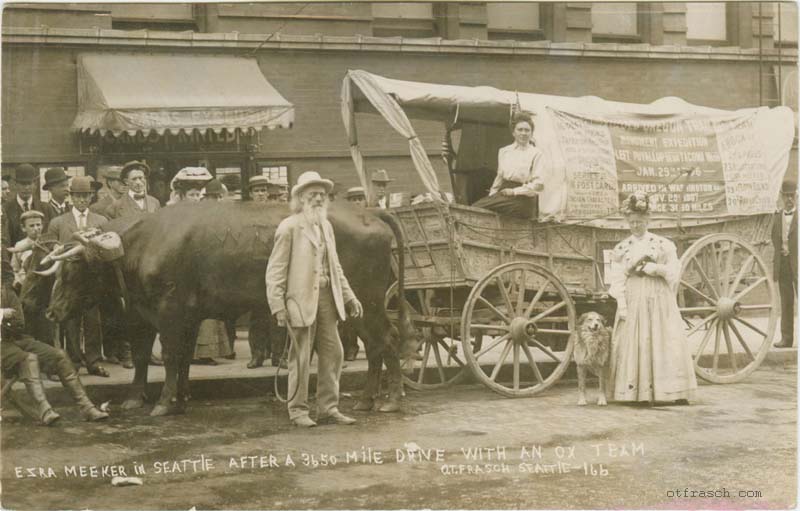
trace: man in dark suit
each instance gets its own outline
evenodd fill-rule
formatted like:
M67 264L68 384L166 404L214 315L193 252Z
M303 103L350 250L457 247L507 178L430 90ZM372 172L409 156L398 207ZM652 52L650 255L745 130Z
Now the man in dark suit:
M109 219L113 219L135 215L140 215L153 212L160 208L160 202L154 197L147 195L147 178L150 172L150 168L146 163L138 161L132 161L125 164L122 168L120 175L121 179L128 188L128 192L106 209Z
M20 217L23 212L30 210L37 210L43 212L41 203L33 196L34 184L38 173L36 168L29 164L21 164L16 168L14 180L17 192L15 196L3 205L3 213L8 219L8 224L10 241L11 247L25 237L20 221Z
M65 330L67 342L67 352L73 362L77 365L82 361L86 366L89 374L108 377L109 373L100 364L102 357L102 337L99 308L95 307L84 312L80 317L67 320L62 325ZM74 233L95 227L99 228L108 222L106 218L88 210L93 194L102 186L90 177L73 177L69 187L69 192L72 198L73 208L68 212L52 220L48 228L48 235L56 238L62 245L72 241ZM81 353L80 343L81 325L84 332L84 353Z
M775 343L774 347L785 348L793 347L794 342L794 308L797 291L798 274L797 261L798 256L797 249L798 240L797 231L797 184L784 181L781 192L783 208L776 213L773 221L772 240L774 250L773 267L773 279L778 280L781 300L781 341Z
M42 211L45 215L44 228L46 230L51 220L69 211L71 207L68 202L69 192L69 178L64 169L60 167L47 169L44 176L45 182L41 188L49 192L50 198L48 202L42 204Z

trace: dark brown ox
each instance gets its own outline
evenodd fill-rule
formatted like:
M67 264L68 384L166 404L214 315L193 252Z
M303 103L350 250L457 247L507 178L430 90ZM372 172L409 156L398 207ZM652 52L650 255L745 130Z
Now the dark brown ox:
M159 400L150 415L161 415L182 410L187 395L189 370L200 322L205 319L234 319L251 310L261 310L268 314L264 276L277 225L290 213L284 205L267 206L245 203L218 203L213 205L183 204L161 210L144 218L121 232L125 254L120 262L127 295L127 316L135 366L134 383L123 408L142 406L147 377L147 369L155 332L159 331L166 371L166 381ZM412 357L417 347L413 328L403 310L397 327L390 324L384 306L384 296L393 279L391 264L391 245L395 236L402 255L403 240L398 227L392 218L382 212L374 213L343 204L331 206L329 218L333 226L343 269L354 291L364 306L364 318L357 326L359 335L366 343L369 368L366 386L356 409L371 410L380 391L381 366L385 362L389 378L389 398L380 408L381 412L399 410L401 369L399 359ZM108 263L88 264L84 258L65 259L57 274L48 312L52 320L61 321L104 299L118 299L121 289L112 265Z

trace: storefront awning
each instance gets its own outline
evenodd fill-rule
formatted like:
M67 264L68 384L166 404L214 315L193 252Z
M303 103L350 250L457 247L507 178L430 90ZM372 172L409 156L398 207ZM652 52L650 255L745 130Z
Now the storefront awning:
M294 107L265 79L255 59L223 56L196 56L112 54L82 54L78 60L78 101L79 111L73 123L73 129L80 131L120 134L126 132L131 135L141 132L148 134L154 131L160 134L212 130L220 134L223 130L231 132L237 129L290 128L294 119Z

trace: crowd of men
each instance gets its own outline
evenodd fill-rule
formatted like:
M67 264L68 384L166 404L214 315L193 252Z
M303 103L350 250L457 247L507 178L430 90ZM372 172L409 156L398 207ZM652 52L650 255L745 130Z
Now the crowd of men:
M62 166L45 169L41 189L47 192L47 201L40 201L35 192L40 180L39 171L29 163L17 166L13 176L2 176L3 298L3 375L16 375L27 387L36 404L31 414L47 425L59 419L47 402L39 378L39 367L46 376L60 380L73 392L87 420L99 420L108 417L87 399L77 376L77 369L84 366L88 374L103 377L110 376L103 364L110 363L133 369L131 350L125 334L125 326L113 318L120 318L119 303L108 300L57 326L45 316L45 310L26 310L18 299L35 258L31 257L36 246L49 251L62 249L73 242L75 233L104 226L110 220L135 217L151 213L162 207L161 201L148 194L149 165L142 161L131 161L124 165L104 167L100 176L104 183L87 176L70 177ZM285 326L261 311L251 311L248 337L252 357L246 366L251 369L261 367L269 357L273 366L286 365L286 360L281 360L287 336ZM274 182L264 175L250 177L247 185L250 198L257 203L290 203L288 184ZM241 201L237 176L226 176L221 180L209 180L201 192L206 199ZM392 181L384 169L372 174L372 184L375 194L373 206L388 207L387 185ZM342 323L345 359L354 360L358 352L358 341L352 329ZM345 191L346 201L366 208L366 194L363 187L353 187ZM235 320L229 320L226 325L232 349L235 339ZM336 200L334 185L325 188L329 200ZM150 364L162 365L160 358L153 353ZM236 358L234 353L226 358Z

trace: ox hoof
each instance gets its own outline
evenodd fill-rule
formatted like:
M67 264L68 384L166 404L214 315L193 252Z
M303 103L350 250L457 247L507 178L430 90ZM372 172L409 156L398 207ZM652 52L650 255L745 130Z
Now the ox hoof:
M149 415L153 417L180 414L184 413L184 407L178 406L174 403L172 405L168 406L157 404L153 409Z
M401 408L399 403L393 400L389 400L382 404L378 409L379 412L389 413L396 412L400 411Z
M121 406L122 410L129 410L141 408L144 404L144 400L141 398L131 398L133 399L128 399L123 402Z
M578 406L586 406L587 404L587 400L586 402L585 398L579 398L578 402Z
M597 403L598 406L607 406L607 401L604 399L599 399Z
M367 400L358 400L352 409L355 411L371 411L375 404L373 399L369 399Z

